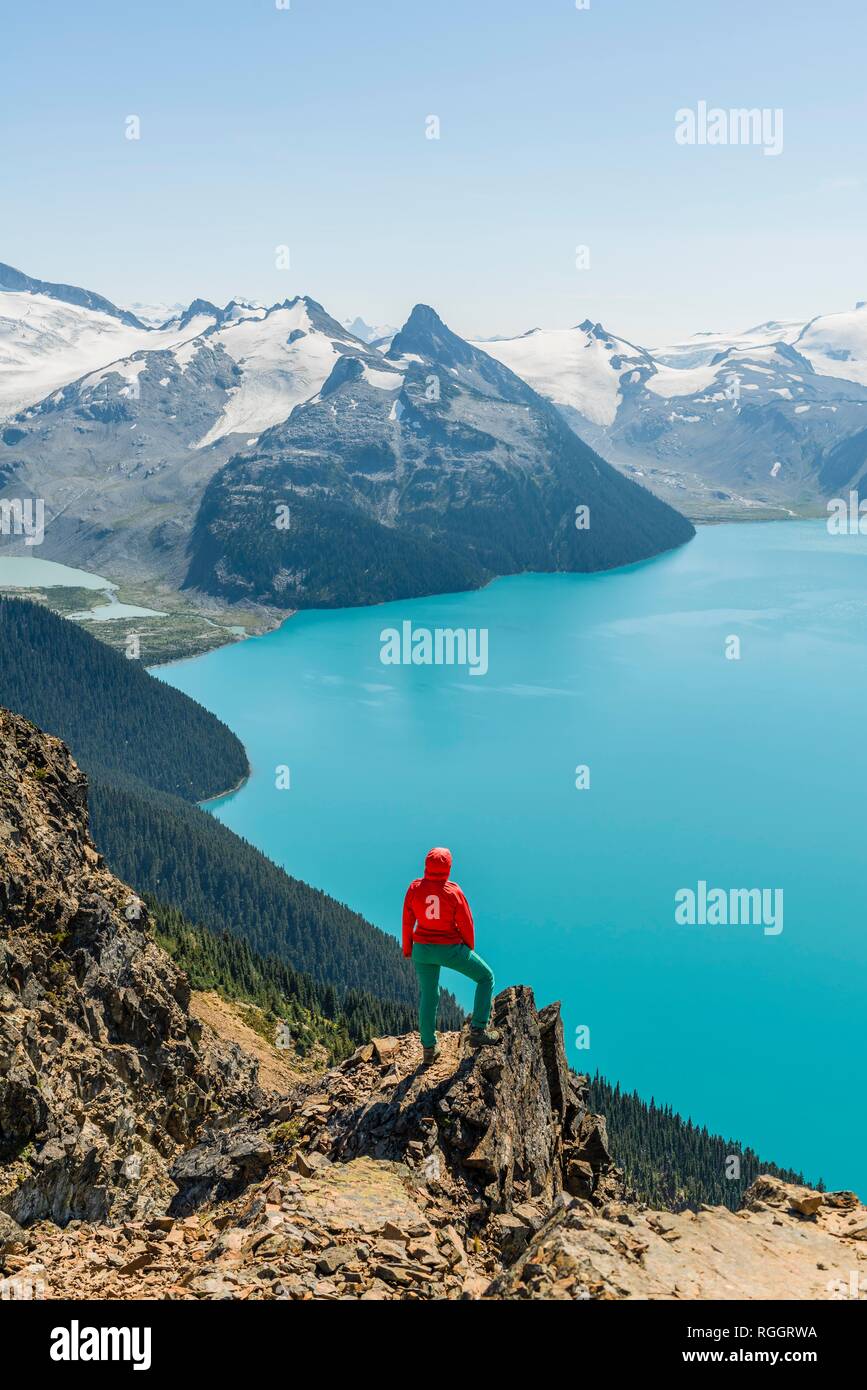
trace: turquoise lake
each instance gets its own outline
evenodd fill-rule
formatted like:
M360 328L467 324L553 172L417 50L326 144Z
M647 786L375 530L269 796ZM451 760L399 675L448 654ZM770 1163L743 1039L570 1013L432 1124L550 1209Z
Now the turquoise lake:
M863 858L867 761L867 537L830 537L822 521L706 527L685 548L646 564L597 576L521 576L497 581L482 591L359 609L300 613L278 631L157 672L225 720L246 745L254 773L243 789L210 805L213 814L295 875L329 892L398 936L404 889L431 845L447 845L476 918L477 948L495 970L498 989L519 982L533 985L539 1005L561 999L571 1065L603 1074L816 1181L867 1191L867 1123L864 1102L867 871ZM490 669L481 677L452 666L382 665L380 633L407 620L416 628L487 628ZM678 925L674 894L702 880L712 887L782 889L784 931L769 936L760 925ZM275 787L277 765L291 768L290 790ZM590 768L590 789L575 789L577 765ZM443 975L463 1003L470 998L463 981ZM725 658L730 636L740 638L740 660ZM589 1050L574 1044L579 1025L590 1028Z

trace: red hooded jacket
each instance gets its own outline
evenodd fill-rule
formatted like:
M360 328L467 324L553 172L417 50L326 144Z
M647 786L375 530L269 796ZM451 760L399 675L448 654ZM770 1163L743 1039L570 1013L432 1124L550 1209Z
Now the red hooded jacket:
M460 887L448 878L452 862L451 852L445 848L433 848L426 856L424 877L413 881L407 890L403 911L403 955L411 957L413 941L425 944L448 945L466 944L472 950L474 946L474 926L472 914L467 901Z

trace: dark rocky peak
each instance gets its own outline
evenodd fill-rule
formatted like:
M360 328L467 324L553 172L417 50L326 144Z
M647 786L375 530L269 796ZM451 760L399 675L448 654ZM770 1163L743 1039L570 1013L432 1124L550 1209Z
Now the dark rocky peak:
M385 356L388 361L397 362L408 357L422 357L424 366L410 361L408 379L423 379L430 367L441 369L444 374L440 389L457 386L511 404L527 405L547 415L550 411L548 404L508 368L449 329L429 305L416 305L403 328L396 334Z
M395 336L386 356L391 359L413 354L444 366L471 365L480 354L468 343L450 330L443 322L434 309L427 305L417 304L404 325Z
M611 336L600 322L593 322L587 318L578 325L579 330L601 341L611 340Z
M325 398L332 394L341 387L348 384L359 383L363 380L364 372L362 358L349 353L340 356L335 363L329 376L321 389L320 396ZM399 379L396 375L394 383L399 384Z

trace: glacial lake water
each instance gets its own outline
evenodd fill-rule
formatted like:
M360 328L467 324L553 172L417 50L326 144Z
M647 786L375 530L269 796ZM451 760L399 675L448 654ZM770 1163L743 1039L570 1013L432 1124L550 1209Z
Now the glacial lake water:
M121 603L116 596L116 586L100 576L59 563L32 557L0 557L0 590L5 586L17 589L52 587L78 588L102 592L106 601L91 610L84 610L68 616L104 621L120 618L164 616L161 612L136 605Z
M864 1102L867 867L864 852L867 787L867 538L829 536L822 521L703 527L692 544L652 562L598 576L521 576L497 581L481 591L367 608L299 614L274 633L164 668L158 674L225 719L247 746L254 773L243 789L210 805L212 813L283 866L398 935L403 894L429 846L446 844L475 914L478 950L491 962L498 984L531 983L539 1004L562 1000L569 1060L757 1149L763 1158L802 1169L808 1180L867 1191L867 1125ZM475 677L453 666L382 665L381 632L406 621L418 628L487 628L489 670ZM772 935L759 926L676 923L675 894L702 881L710 888L783 890L783 930ZM590 767L590 788L575 789L578 765ZM275 786L280 765L290 768L291 789ZM579 1025L590 1029L590 1048L575 1046ZM740 660L726 659L727 640L740 640ZM463 1002L470 998L461 981L448 979Z

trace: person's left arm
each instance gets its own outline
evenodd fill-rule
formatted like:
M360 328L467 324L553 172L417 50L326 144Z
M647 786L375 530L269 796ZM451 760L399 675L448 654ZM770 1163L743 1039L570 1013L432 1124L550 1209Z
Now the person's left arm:
M402 942L403 956L409 958L412 954L413 934L416 923L416 915L412 903L412 894L414 885L410 885L405 896L402 919Z
M474 920L467 900L461 889L455 885L454 890L457 900L455 910L455 924L463 941L470 950L474 949Z

